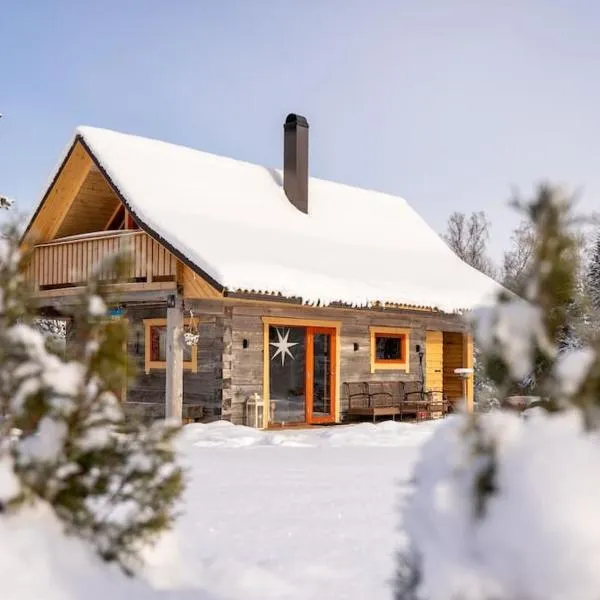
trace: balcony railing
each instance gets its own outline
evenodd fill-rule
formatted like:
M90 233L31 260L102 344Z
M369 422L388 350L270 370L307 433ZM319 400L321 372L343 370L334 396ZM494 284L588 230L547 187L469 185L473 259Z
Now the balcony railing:
M175 281L177 269L177 259L160 244L143 232L134 232L101 232L70 237L35 246L27 270L27 278L34 287L41 290L83 285L100 269L98 273L100 281L110 281L115 279L115 273L108 267L102 267L103 259L129 248L131 252L125 273L121 275L120 282L144 282Z

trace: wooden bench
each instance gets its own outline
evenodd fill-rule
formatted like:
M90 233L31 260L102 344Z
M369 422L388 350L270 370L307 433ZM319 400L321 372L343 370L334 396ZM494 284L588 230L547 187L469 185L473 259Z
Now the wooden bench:
M421 385L419 381L409 382L396 381L392 382L344 382L344 393L348 403L348 417L370 417L375 424L377 417L386 416L391 416L393 421L398 416L402 421L405 416L419 421L445 415L448 411L448 404L442 392L421 392Z
M348 401L348 415L353 416L362 417L367 416L372 418L375 423L378 416L391 416L394 421L395 417L401 414L400 403L401 405L401 398L394 388L394 383L379 383L376 385L370 382L350 382L344 384L345 394Z

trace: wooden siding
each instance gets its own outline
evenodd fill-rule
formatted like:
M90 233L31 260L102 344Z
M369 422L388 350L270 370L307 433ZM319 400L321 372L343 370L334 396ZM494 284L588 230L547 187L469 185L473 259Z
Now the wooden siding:
M223 381L228 383L223 390L223 417L242 424L245 418L245 402L254 392L263 395L263 358L264 352L263 317L276 318L297 318L309 320L340 321L340 359L339 363L340 383L347 381L385 381L396 380L411 381L420 378L419 363L416 345L424 346L426 342L426 329L455 331L460 338L466 326L457 316L413 311L368 311L344 309L297 307L262 303L226 300L224 316L224 329L227 333L227 340L224 344L223 367ZM410 373L400 370L379 371L371 374L370 328L371 327L399 327L411 329L409 351ZM347 407L347 400L341 396L341 388L338 392L342 420ZM198 314L202 314L202 302L197 305Z
M83 146L78 142L73 145L67 158L51 187L46 194L44 201L30 229L25 236L23 241L26 247L31 247L37 243L45 242L54 238L67 213L92 167L92 160Z
M463 397L463 388L462 379L454 373L454 369L465 367L464 361L463 334L459 333L443 332L443 385L449 399L458 400Z
M468 346L463 345L465 325L459 318L449 315L412 312L372 312L357 310L262 305L240 301L217 299L185 299L186 316L191 308L198 321L200 339L197 349L197 373L184 371L184 407L202 407L206 419L222 418L240 424L245 423L245 403L253 393L264 394L264 318L285 321L292 318L308 322L323 321L340 324L338 367L339 377L337 419L344 420L348 402L341 394L344 381L413 381L421 378L416 344L425 347L424 366L428 380L427 369L439 364L439 351L436 358L436 347L460 349L460 355L450 350L449 355L458 366L469 366L463 351L468 352ZM163 302L128 306L125 313L130 325L128 353L136 373L127 390L127 400L137 413L156 418L164 416L166 371L158 369L146 374L144 369L145 347L144 319L165 318L167 303ZM410 330L409 360L411 369L408 374L401 370L371 372L370 327L401 327ZM443 377L442 384L450 386L450 396L460 397L460 381L452 372L452 377ZM451 363L446 370L456 368ZM459 384L452 389L453 382Z
M222 297L222 293L218 291L186 265L182 265L181 279L184 287L184 297L193 299L204 298L218 298Z
M56 233L55 238L61 238L73 235L104 230L111 217L121 204L118 198L100 171L94 166L90 170L75 197Z
M130 248L132 255L124 276L124 280L137 282L168 281L175 280L177 273L177 259L160 244L143 232L112 234L101 233L96 237L76 236L66 240L60 240L36 246L33 250L26 272L26 277L34 289L48 289L83 285L101 265L102 261L118 252ZM109 268L100 270L100 279L106 281L115 279L115 273Z
M426 388L430 390L439 391L443 389L443 331L426 331L425 352L425 382Z

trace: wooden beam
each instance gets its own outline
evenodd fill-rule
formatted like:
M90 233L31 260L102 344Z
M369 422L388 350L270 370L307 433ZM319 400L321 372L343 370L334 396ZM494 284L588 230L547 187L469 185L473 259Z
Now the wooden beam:
M135 222L130 213L128 210L125 210L125 222L124 226L125 230L130 230L135 229Z
M92 166L92 160L85 148L77 141L71 151L59 174L52 184L45 197L42 205L22 242L27 246L47 241L54 238L87 176Z
M183 327L184 323L183 312L183 297L178 293L170 295L167 306L167 346L166 350L167 358L166 381L166 417L179 423L182 421L183 401Z
M120 201L121 200L117 200L117 204L111 216L104 227L104 230L108 230L113 221L117 215L120 209L123 208L125 211L124 207Z
M106 284L103 287L107 294L119 294L143 292L166 291L176 291L176 281L166 281L164 282L153 282L149 283L141 282L128 283ZM33 293L33 299L53 298L70 297L81 295L87 286L79 286L42 290Z

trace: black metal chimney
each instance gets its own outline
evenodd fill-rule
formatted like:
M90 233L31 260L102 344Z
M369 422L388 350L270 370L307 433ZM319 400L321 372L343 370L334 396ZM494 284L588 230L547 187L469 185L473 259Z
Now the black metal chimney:
M291 113L287 116L284 125L284 173L283 178L284 190L291 203L300 211L308 213L308 133L309 126L305 117Z

